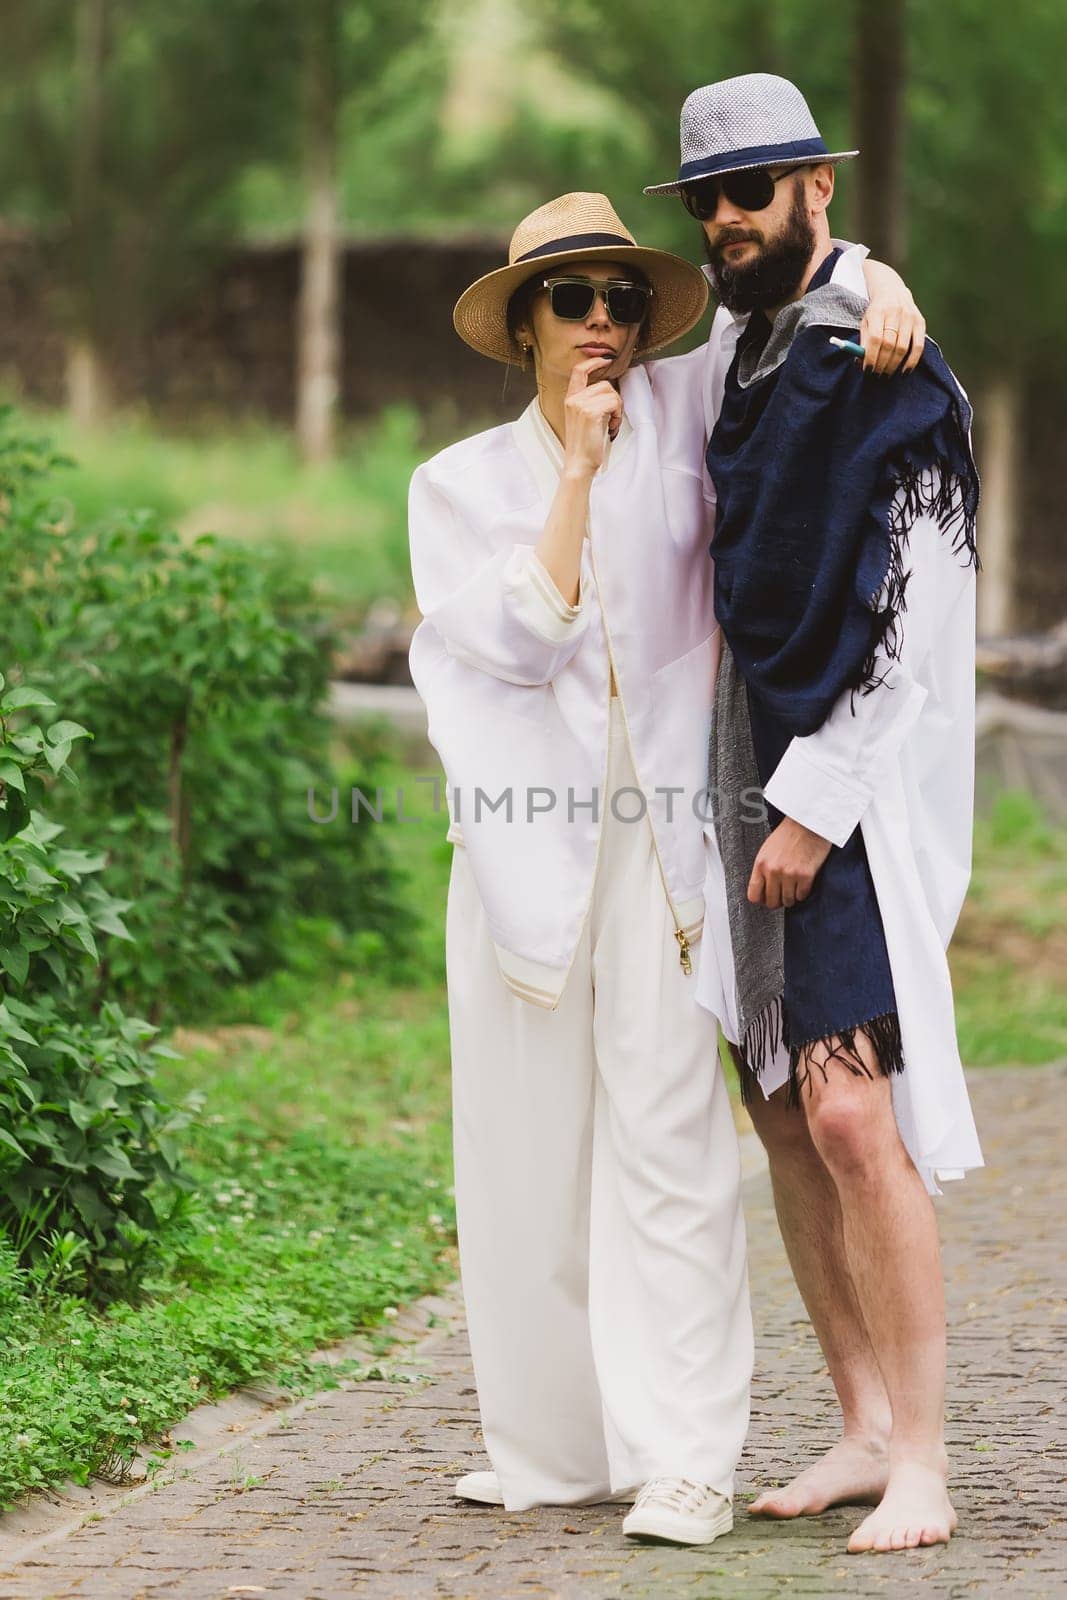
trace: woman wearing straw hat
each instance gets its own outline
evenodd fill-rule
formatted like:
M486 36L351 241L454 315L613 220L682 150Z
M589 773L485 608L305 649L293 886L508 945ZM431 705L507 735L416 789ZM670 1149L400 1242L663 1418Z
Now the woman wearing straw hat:
M539 394L516 421L456 443L416 470L409 497L412 568L422 620L411 645L411 668L447 778L453 860L445 932L452 1050L456 1198L463 1284L484 1437L494 1471L470 1473L456 1485L460 1497L510 1508L636 1499L622 1527L631 1536L705 1544L732 1526L733 1474L747 1427L752 1350L737 1142L712 1017L692 999L693 946L703 926L705 753L719 645L707 552L714 511L705 496L701 353L648 367L634 364L691 330L705 309L708 288L699 269L663 251L640 248L603 195L572 193L538 209L515 229L507 266L472 284L455 307L455 327L469 345L496 360L534 369Z

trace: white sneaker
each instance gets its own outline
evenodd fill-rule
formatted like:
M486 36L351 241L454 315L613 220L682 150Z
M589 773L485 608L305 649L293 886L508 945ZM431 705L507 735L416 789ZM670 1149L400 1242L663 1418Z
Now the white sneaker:
M484 1504L501 1506L505 1503L499 1487L496 1473L492 1471L474 1471L463 1476L457 1480L454 1489L455 1497Z
M726 1496L708 1486L677 1478L658 1477L650 1480L641 1490L631 1511L622 1522L623 1533L631 1538L686 1544L707 1544L733 1527L732 1503Z
M504 1502L495 1471L473 1471L457 1480L454 1487L455 1497L483 1504L503 1506ZM630 1503L634 1497L631 1492L626 1491L606 1497L609 1501L617 1503Z

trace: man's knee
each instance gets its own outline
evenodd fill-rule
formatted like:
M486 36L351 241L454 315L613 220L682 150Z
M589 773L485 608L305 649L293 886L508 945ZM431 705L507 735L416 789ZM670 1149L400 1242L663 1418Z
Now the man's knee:
M841 1071L832 1071L824 1082L811 1083L804 1097L807 1127L816 1150L835 1177L867 1175L887 1161L903 1156L903 1149L896 1126L889 1085L885 1078L870 1079Z

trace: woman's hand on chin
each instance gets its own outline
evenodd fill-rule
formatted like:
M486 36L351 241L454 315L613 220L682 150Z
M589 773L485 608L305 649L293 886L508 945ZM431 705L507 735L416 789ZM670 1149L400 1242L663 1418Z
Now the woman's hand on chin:
M591 357L574 364L564 404L565 439L565 472L570 476L592 477L603 463L607 438L617 433L623 410L622 394L608 381L589 382L595 371L607 371L612 363L601 357Z

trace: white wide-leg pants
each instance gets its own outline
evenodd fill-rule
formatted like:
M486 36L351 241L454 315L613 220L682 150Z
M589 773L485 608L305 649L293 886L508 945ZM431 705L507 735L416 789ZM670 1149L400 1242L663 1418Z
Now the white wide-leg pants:
M485 1442L508 1509L601 1499L660 1475L690 1478L732 1495L734 1470L747 1429L753 1352L736 1132L718 1055L715 1020L695 1000L695 977L684 976L648 820L620 823L605 800L594 899L574 968L557 1011L549 1012L518 999L504 986L464 848L454 850L445 935L452 1049L455 1181L462 1282ZM617 696L613 701L607 793L636 784Z

